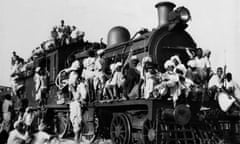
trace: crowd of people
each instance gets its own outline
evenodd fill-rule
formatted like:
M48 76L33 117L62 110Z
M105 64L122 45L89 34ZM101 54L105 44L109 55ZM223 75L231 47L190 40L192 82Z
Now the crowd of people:
M17 112L13 107L13 100L11 95L7 94L5 96L1 105L0 125L0 144L44 144L48 143L48 144L57 142L58 141L58 137L49 131L49 127L46 123L46 118L43 116L39 115L36 110L32 107L28 105L28 100L26 99L22 99L20 106L19 104L19 109ZM37 119L39 122L35 123Z
M240 88L232 80L232 73L225 73L222 67L218 67L216 73L213 71L210 60L211 51L207 50L203 50L199 47L195 53L186 48L186 52L189 56L189 61L185 64L182 63L180 57L176 55L170 57L165 61L164 66L165 72L163 73L159 71L157 65L155 64L150 56L145 56L140 63L138 56L130 55L124 63L121 61L116 61L109 65L102 56L104 55L104 49L98 50L95 56L93 51L89 51L88 56L83 61L75 60L70 67L65 70L69 73L68 86L68 90L72 93L73 100L70 104L70 113L71 121L73 125L75 134L75 140L78 141L79 137L80 127L82 119L81 114L81 110L82 104L89 102L102 102L123 101L131 99L157 99L169 101L173 103L173 107L175 107L179 104L186 104L193 111L200 110L205 101L213 101L217 102L217 96L220 92L224 92L236 99L236 106L238 106L239 100L235 95L235 90ZM111 70L110 74L105 71L108 66Z
M32 50L32 55L29 59L29 61L31 61L38 57L42 55L46 52L64 46L74 43L83 43L84 41L85 32L81 31L75 26L66 25L64 20L61 20L61 21L59 26L54 26L51 31L50 34L50 38L47 40L42 42L39 46Z
M186 64L182 63L181 59L178 55L174 55L166 59L164 66L164 72L160 72L157 65L153 61L152 57L147 55L140 60L137 56L130 53L128 57L125 61L121 60L116 60L110 64L103 58L105 50L100 48L98 51L88 50L88 57L82 60L73 58L70 67L64 70L68 75L67 85L71 98L69 105L70 113L70 120L72 124L76 142L82 141L81 140L82 107L89 102L98 102L102 103L106 102L123 101L134 99L157 99L172 102L172 108L180 104L185 104L192 110L199 110L205 101L217 101L217 97L220 92L224 92L235 99L236 104L232 107L239 107L239 100L236 94L236 90L240 88L232 79L232 73L225 73L226 69L218 66L216 73L213 70L210 60L211 51L207 50L203 50L199 48L194 52L186 48L186 52L189 56L189 60ZM39 132L32 134L32 124L35 114L31 107L24 106L18 113L18 118L13 126L13 130L9 134L8 143L13 143L18 140L27 142L28 141L47 141L51 139L51 135L44 131L45 127L44 122L40 123ZM34 77L35 85L35 99L41 108L46 104L47 84L47 76L42 67L36 67ZM3 116L1 116L1 135L8 135L2 131L9 132L11 128L10 125L12 120L10 120L13 103L10 96L6 96L2 105ZM16 79L16 73L21 71L23 59L13 53L12 62L13 72L11 78ZM18 84L14 90L17 97L21 92ZM40 135L41 139L33 139L34 135ZM64 95L61 89L58 94ZM62 96L58 98L64 98Z

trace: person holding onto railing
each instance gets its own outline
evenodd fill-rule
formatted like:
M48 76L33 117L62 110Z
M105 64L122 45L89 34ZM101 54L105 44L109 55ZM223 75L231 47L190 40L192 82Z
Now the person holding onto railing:
M35 70L34 80L35 82L35 91L36 89L35 99L38 103L40 107L44 106L46 103L47 96L46 98L47 92L47 76L46 76L41 68L42 67L37 67Z
M72 63L70 68L66 69L66 72L69 73L68 76L68 91L69 91L71 95L70 97L71 99L74 95L75 90L76 92L77 84L77 80L78 80L80 76L79 71L81 69L81 65L79 61L80 60L74 60L73 63Z
M73 127L74 137L75 142L78 143L81 141L81 137L80 132L81 132L82 114L82 109L81 111L82 104L85 104L86 102L87 95L87 91L86 87L84 83L81 79L78 79L77 83L77 87L73 92L73 100L70 104L69 106L70 110L70 119Z

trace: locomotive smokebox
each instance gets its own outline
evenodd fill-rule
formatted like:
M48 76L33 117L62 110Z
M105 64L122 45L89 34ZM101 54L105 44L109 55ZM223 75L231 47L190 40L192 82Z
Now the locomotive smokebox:
M169 12L171 12L176 5L174 3L170 2L160 2L156 4L155 7L157 8L158 14L158 28L160 28L165 25L168 24L168 18Z
M123 42L129 41L130 39L130 34L129 32L125 27L121 26L115 26L117 27L113 27L108 33L108 38L107 43L109 48L110 47L114 45L119 44Z

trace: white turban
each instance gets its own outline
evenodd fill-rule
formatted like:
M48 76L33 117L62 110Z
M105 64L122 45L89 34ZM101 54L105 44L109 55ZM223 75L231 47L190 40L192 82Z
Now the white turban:
M122 64L121 62L117 62L115 65L115 69L116 68L123 65Z
M152 58L149 56L147 56L142 59L142 64L145 64L147 62L152 62Z
M178 64L180 65L177 65L176 69L180 70L183 74L184 75L185 75L187 71L185 66L182 64Z
M78 70L80 67L80 62L77 60L76 60L70 65L72 66L65 71L67 72L75 70Z
M179 57L180 56L175 55L171 57L170 60L172 61L176 60L180 65L182 63Z
M167 60L164 64L164 68L166 69L170 66L175 66L175 65L171 60Z

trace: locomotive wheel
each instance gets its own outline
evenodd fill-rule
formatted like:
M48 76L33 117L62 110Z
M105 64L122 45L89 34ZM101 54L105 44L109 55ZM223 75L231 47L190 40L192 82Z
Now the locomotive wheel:
M156 123L152 121L148 120L146 120L143 125L143 135L144 143L147 144L155 144L156 142L156 135L157 137L156 130Z
M58 113L56 117L55 126L55 133L61 138L66 134L67 130L70 125L70 121L69 120L64 113Z
M123 114L119 114L115 116L114 116L111 123L110 130L110 135L112 140L114 144L130 144L131 138L131 127L130 122L127 116L128 115Z

